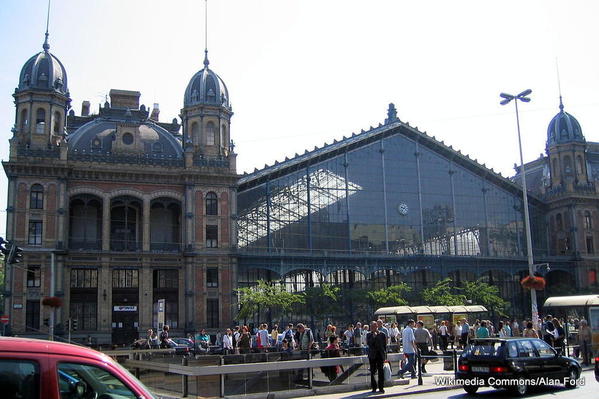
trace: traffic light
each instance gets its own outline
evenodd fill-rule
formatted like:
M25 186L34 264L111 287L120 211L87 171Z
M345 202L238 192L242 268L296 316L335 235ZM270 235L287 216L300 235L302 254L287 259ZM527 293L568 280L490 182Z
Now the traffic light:
M21 263L23 259L23 255L22 251L24 251L14 243L8 241L7 246L7 250L9 250L8 256L7 259L7 264L12 264Z
M78 320L76 319L71 319L71 327L72 331L77 331L78 327Z
M6 260L10 252L10 243L7 241L2 237L0 237L0 251L4 256Z

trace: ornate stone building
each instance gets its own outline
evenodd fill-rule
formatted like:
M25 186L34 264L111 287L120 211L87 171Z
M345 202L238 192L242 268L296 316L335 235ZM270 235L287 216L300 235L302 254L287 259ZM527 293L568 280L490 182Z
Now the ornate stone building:
M157 325L157 301L165 298L165 320L178 335L201 327L214 328L229 326L234 315L233 283L236 278L236 261L231 251L237 239L232 217L235 213L236 157L230 136L230 121L233 114L226 85L209 67L207 51L203 69L193 75L185 92L180 118L168 123L160 122L157 103L151 111L139 103L140 92L114 89L97 114L90 114L89 102L84 102L80 116L72 110L66 69L50 49L47 37L42 51L29 59L23 66L15 93L15 123L10 140L10 159L3 164L8 180L7 238L24 249L24 262L7 269L5 308L11 319L12 333L46 334L49 309L41 305L41 298L54 295L62 298L63 304L56 313L56 332L64 331L67 318L78 319L78 336L92 335L99 342L126 343L147 329Z

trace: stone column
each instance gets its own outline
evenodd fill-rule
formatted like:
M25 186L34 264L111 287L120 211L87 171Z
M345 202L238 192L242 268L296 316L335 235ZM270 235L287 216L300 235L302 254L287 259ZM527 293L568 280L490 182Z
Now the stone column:
M67 200L66 188L67 184L66 179L62 178L58 178L58 186L57 195L58 199L57 203L58 227L57 243L57 247L61 248L65 248L68 241L67 232L66 222Z
M146 197L144 197L143 202L143 209L142 216L143 224L142 222L143 229L142 238L143 242L142 247L143 251L145 252L150 250L150 200Z
M107 197L104 197L103 200L102 223L102 251L109 251L110 249L110 209L110 204L111 200Z
M193 190L194 186L191 184L186 184L185 187L184 205L185 213L185 227L184 242L185 246L184 250L187 250L187 246L193 246L193 237L194 205Z

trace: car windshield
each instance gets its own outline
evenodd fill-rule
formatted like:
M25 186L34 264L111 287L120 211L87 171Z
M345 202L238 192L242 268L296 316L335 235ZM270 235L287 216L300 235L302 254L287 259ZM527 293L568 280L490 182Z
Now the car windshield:
M504 347L503 342L491 341L476 341L469 345L463 353L476 357L503 357L503 349Z

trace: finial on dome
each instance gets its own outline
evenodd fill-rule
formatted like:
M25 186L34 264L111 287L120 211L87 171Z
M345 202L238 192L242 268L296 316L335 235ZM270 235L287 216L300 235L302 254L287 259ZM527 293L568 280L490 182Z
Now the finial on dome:
M50 46L48 42L49 30L49 24L50 4L50 0L48 0L47 14L46 29L45 36L45 40L42 47L43 47L43 50L47 52L49 50Z
M208 51L209 50L205 49L205 57L203 63L205 68L208 68L209 63L208 56Z
M559 106L560 112L563 112L564 106L562 101L562 97L560 94L560 104Z

